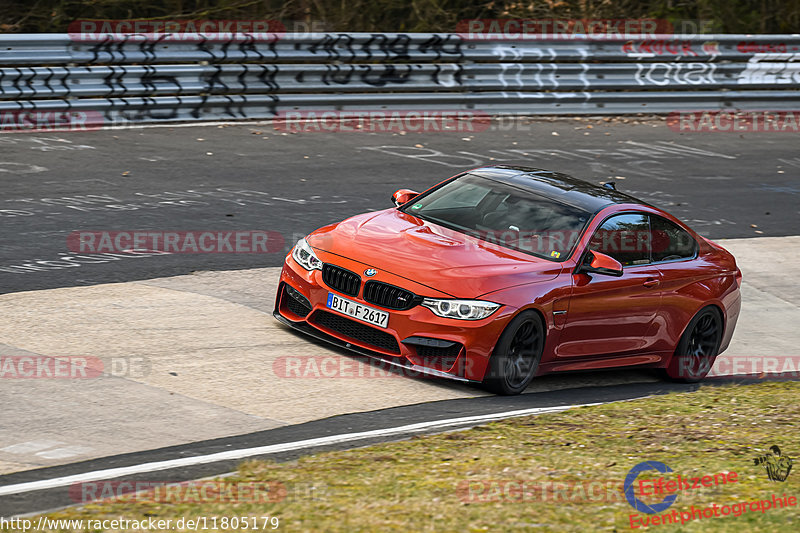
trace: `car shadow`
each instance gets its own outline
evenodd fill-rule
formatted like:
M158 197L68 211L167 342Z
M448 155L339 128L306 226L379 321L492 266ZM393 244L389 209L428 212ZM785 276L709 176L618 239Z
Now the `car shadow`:
M602 388L622 390L631 385L640 385L636 387L629 387L634 397L640 397L643 389L651 394L665 394L671 392L684 392L696 390L703 385L716 386L732 384L746 385L767 381L786 381L785 378L765 376L761 377L746 375L717 376L692 384L673 382L662 378L658 369L626 367L585 371L564 371L535 377L522 395L528 395L559 391ZM283 324L279 325L283 331L318 347L326 349L339 355L372 367L365 377L384 377L388 374L423 381L433 387L448 389L477 396L492 396L479 383L463 382L427 375L408 369L393 366L371 357L353 352L345 348L305 334ZM619 399L626 399L623 394Z

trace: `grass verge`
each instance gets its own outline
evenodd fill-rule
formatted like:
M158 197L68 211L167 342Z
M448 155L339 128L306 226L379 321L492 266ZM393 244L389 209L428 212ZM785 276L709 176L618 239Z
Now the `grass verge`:
M745 501L772 500L773 494L800 497L800 472L791 472L786 481L769 481L765 468L753 462L777 444L785 455L800 457L800 382L767 382L753 385L703 387L697 392L674 394L493 423L469 430L435 435L347 451L319 453L288 463L249 461L242 464L235 476L224 478L224 485L271 483L259 486L272 491L262 498L238 497L239 501L188 502L145 494L71 508L48 515L49 519L103 520L123 517L130 520L206 518L205 526L211 528L215 516L218 530L232 530L230 521L223 528L222 517L248 517L247 529L272 530L274 524L261 517L278 517L277 531L621 531L633 531L630 515L651 517L679 512L678 524L649 526L650 531L791 531L800 519L800 501L792 507L753 511L749 505L741 516L733 516ZM654 516L635 512L620 489L629 470L642 461L660 461L674 470L664 480L699 477L735 473L737 481L680 491L672 507ZM680 522L680 513L715 505L729 507L730 515ZM635 494L646 503L660 502L665 496L644 497L635 483ZM640 474L638 480L662 476L653 471ZM244 530L245 520L240 519L238 530Z

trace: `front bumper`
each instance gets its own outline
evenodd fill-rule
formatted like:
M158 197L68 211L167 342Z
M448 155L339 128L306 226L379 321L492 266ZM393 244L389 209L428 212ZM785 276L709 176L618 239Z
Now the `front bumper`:
M391 366L404 369L413 375L420 374L472 382L482 382L488 366L488 360L501 333L513 314L513 309L504 306L486 319L473 321L439 318L428 309L419 305L407 310L395 310L384 308L363 299L364 278L357 296L343 294L325 284L320 270L306 271L289 255L282 269L274 313L275 318L297 330L363 355L377 359ZM390 313L389 323L386 329L370 325L326 307L329 293L339 294L343 297ZM390 273L380 272L370 279L402 287L421 296L439 298L448 296ZM331 254L317 251L321 260L356 273L364 271L369 265Z
M304 321L299 322L295 322L282 316L276 308L273 315L276 319L282 323L308 335L354 352L380 361L392 367L403 370L406 375L424 375L456 380L466 382L474 382L471 380L445 372L410 363L407 359L401 358L390 358L376 351L369 350L324 333L320 330L313 327Z

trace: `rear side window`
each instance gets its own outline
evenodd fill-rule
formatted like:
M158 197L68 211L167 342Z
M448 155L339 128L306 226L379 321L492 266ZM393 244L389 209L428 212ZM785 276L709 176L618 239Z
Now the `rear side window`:
M594 251L599 251L614 258L624 266L630 266L650 263L650 242L651 238L649 221L647 215L636 213L627 213L613 216L604 222L596 231L590 241L589 248Z
M687 232L675 224L659 216L651 215L652 239L652 258L654 262L675 260L692 258L696 255L697 249L697 244L693 237Z

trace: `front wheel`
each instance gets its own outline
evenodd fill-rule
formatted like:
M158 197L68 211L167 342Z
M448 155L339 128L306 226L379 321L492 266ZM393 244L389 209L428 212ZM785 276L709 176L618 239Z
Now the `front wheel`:
M673 380L688 383L698 382L707 376L713 365L719 350L722 337L722 318L720 312L714 307L707 307L702 310L691 320L679 342L676 350L666 370L667 376Z
M542 356L545 335L542 320L535 311L524 311L518 315L510 322L501 335L489 362L489 371L483 382L484 387L488 390L497 394L508 395L515 395L521 393L528 385L535 374Z

